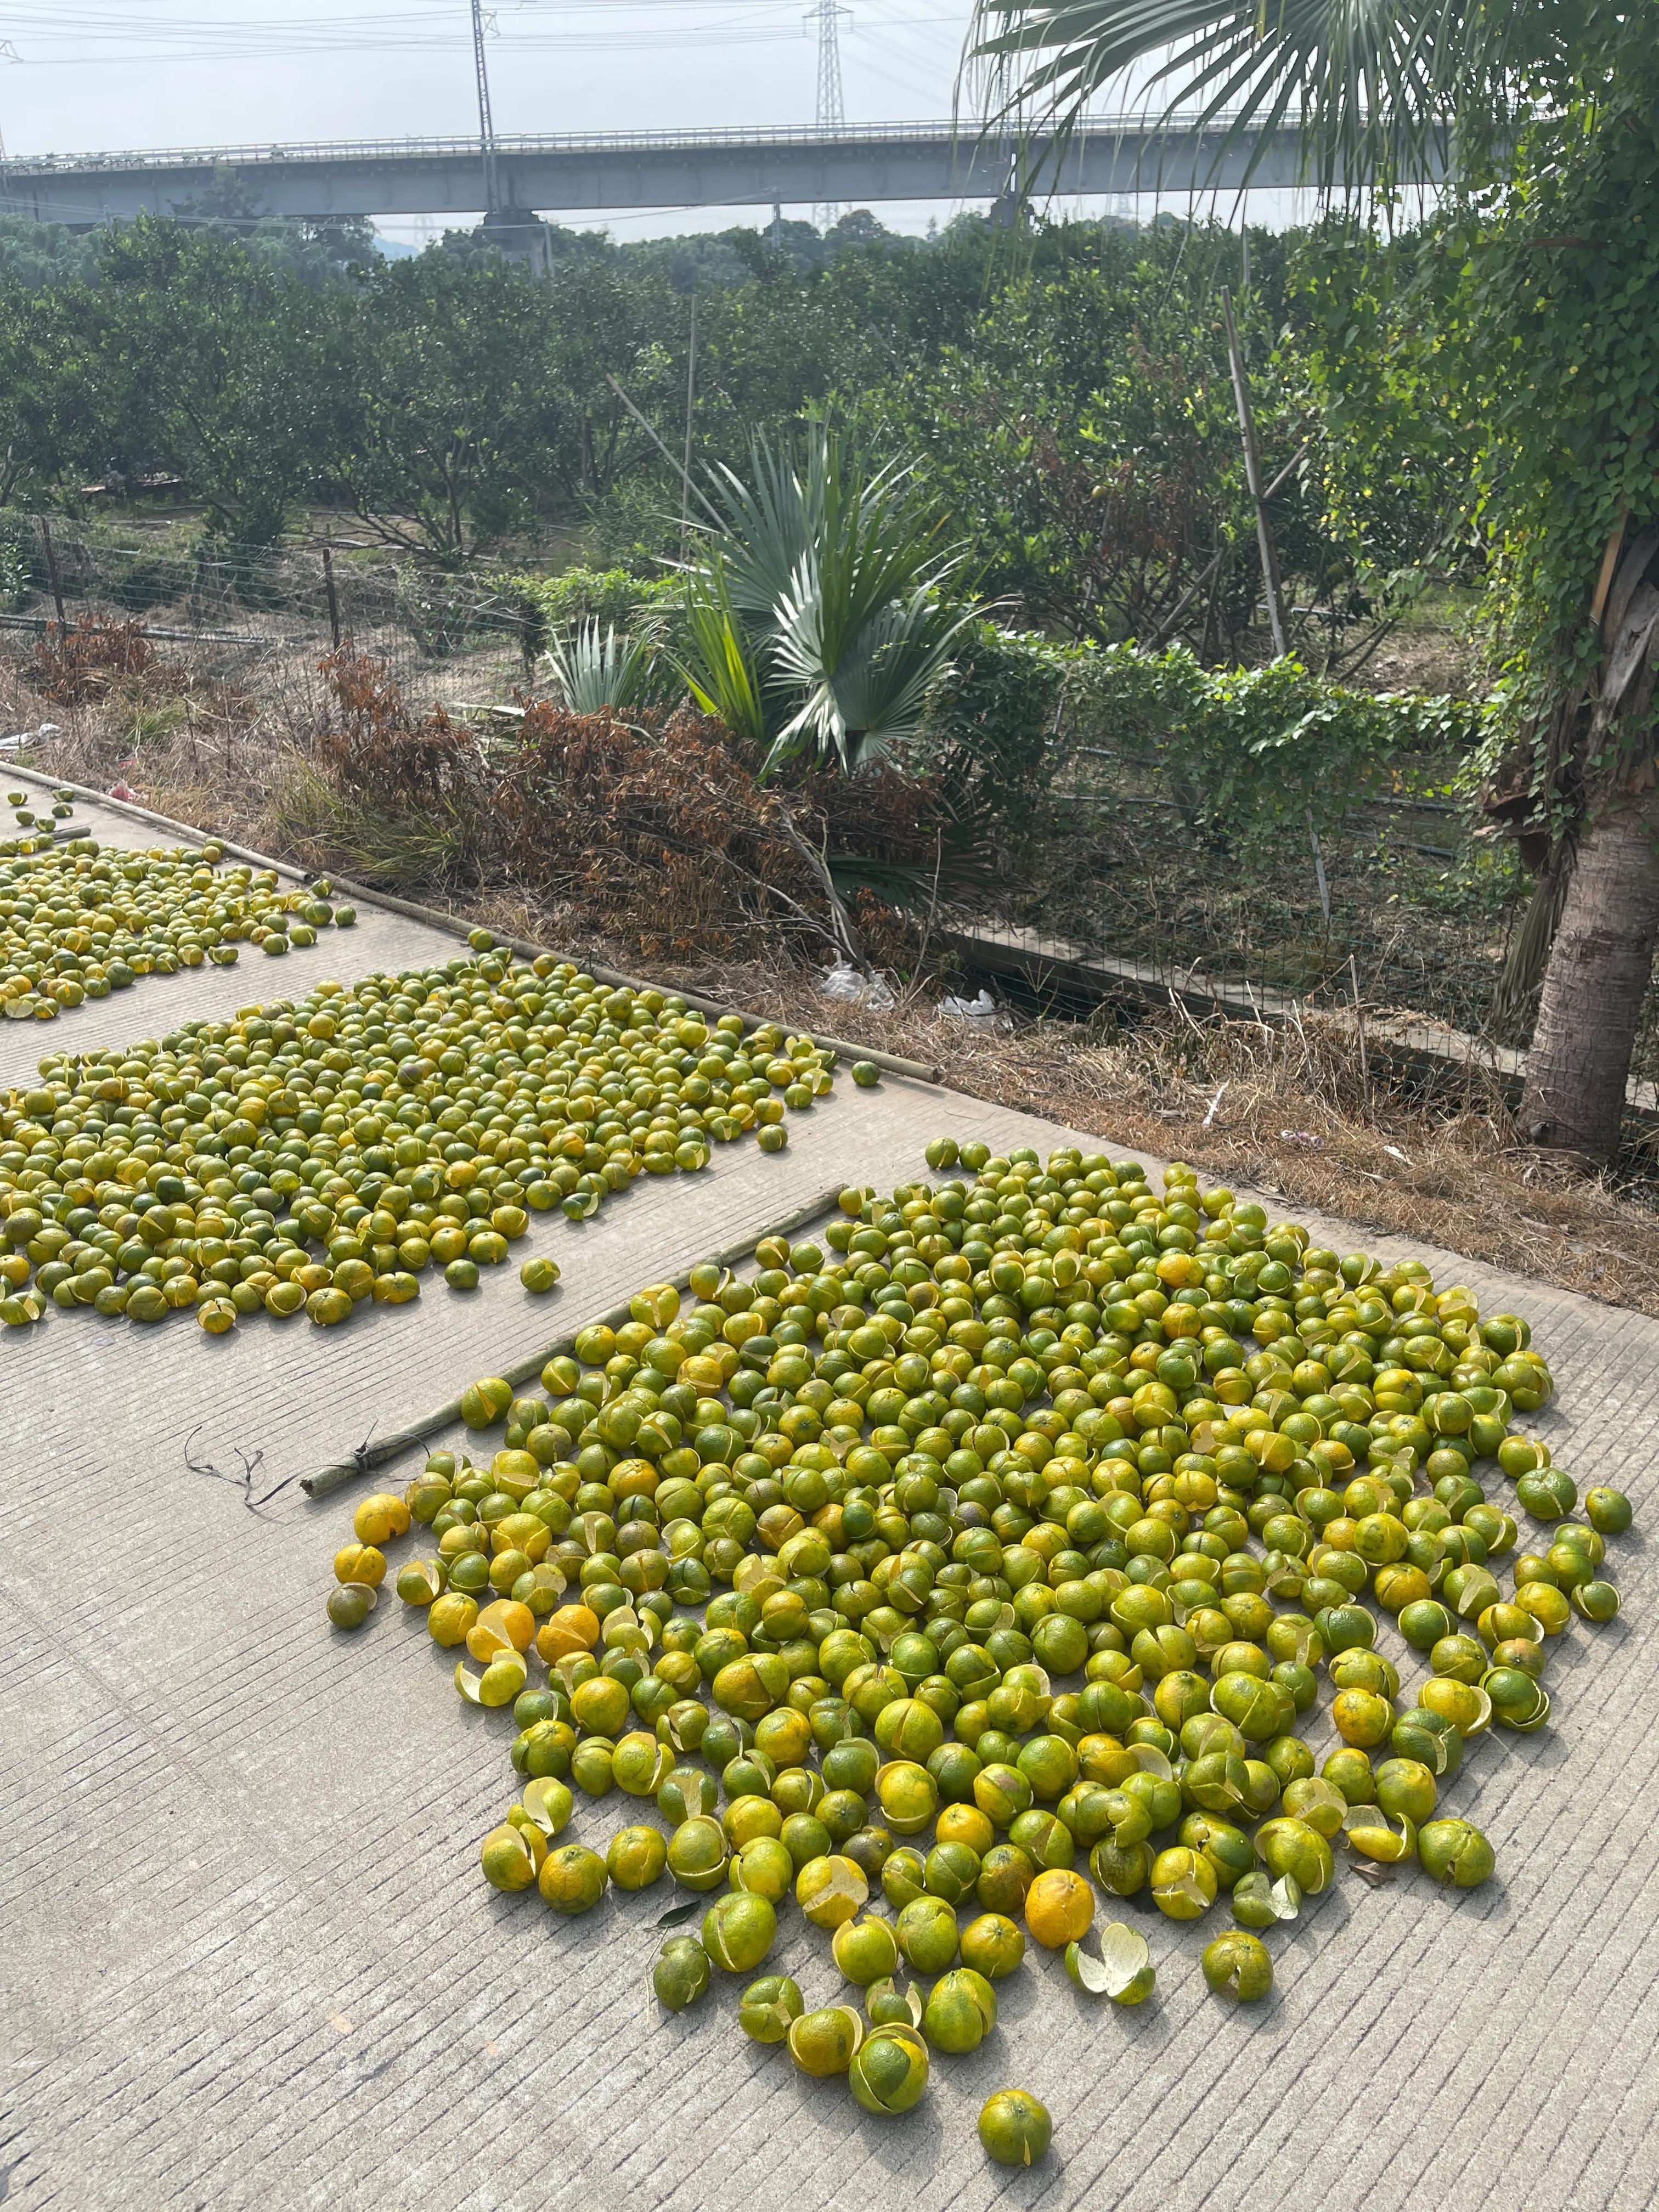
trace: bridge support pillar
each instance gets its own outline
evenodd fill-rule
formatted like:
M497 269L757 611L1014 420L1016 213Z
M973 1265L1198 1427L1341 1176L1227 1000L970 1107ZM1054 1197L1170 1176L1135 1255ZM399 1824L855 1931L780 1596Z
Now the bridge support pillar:
M524 263L532 275L544 277L551 272L549 227L533 210L504 207L487 215L481 228L484 241L510 259Z

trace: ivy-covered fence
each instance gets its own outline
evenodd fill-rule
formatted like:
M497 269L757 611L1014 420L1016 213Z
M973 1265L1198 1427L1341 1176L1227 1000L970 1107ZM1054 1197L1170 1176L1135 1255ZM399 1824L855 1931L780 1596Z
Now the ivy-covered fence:
M1364 693L1328 684L1291 659L1249 671L1206 669L1182 647L1148 655L1127 646L1065 646L982 624L932 701L921 750L984 816L1000 820L1007 839L1000 906L1005 915L1115 955L1176 964L1260 990L1361 999L1481 1029L1528 886L1510 846L1480 834L1472 769L1490 736L1491 709L1463 700Z

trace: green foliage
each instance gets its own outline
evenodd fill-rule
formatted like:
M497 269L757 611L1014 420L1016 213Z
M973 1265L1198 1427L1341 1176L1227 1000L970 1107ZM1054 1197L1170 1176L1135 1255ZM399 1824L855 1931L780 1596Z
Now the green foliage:
M1310 661L1340 667L1354 629L1385 617L1419 592L1430 564L1445 562L1445 516L1457 479L1401 469L1386 499L1334 500L1328 487L1346 472L1336 437L1321 435L1300 326L1311 312L1292 276L1295 241L1258 230L1241 237L1212 223L1079 236L1064 267L1012 276L984 305L963 339L886 379L854 403L866 433L917 455L918 475L937 503L969 529L988 592L1008 600L1029 623L1097 640L1186 638L1206 659L1238 659L1255 616L1261 586L1255 514L1244 476L1220 292L1232 287L1264 469L1280 482L1271 505L1282 571L1293 581L1292 641Z
M576 567L549 578L516 572L492 578L494 589L514 608L521 623L527 663L549 650L556 638L571 636L592 624L648 640L653 651L673 658L684 645L684 586L678 575L648 579L621 567L602 571Z
M62 225L40 222L23 216L0 214L0 283L33 289L64 283L87 283L95 280L100 241L96 232L72 232Z
M1421 577L1455 470L1398 471L1386 498L1335 496L1341 458L1316 435L1302 330L1323 303L1288 283L1285 241L1202 223L1047 223L1012 234L964 217L934 241L899 241L849 221L824 255L773 252L760 233L726 234L724 276L683 240L650 253L571 234L550 279L533 283L496 255L352 260L353 282L335 282L264 252L257 212L235 210L239 236L149 221L100 237L89 280L35 286L0 277L0 500L47 500L92 476L177 473L218 539L268 542L301 499L347 502L383 543L452 568L575 527L596 568L617 556L642 572L684 555L685 494L668 453L682 450L696 275L696 364L690 433L694 470L747 469L755 438L790 436L804 410L833 403L872 459L914 464L917 495L965 542L984 587L1024 622L1095 639L1187 637L1206 659L1235 656L1255 612L1259 577L1219 312L1219 286L1233 284L1268 468L1310 448L1273 501L1282 562L1306 613L1297 641L1318 662L1360 612ZM890 678L911 658L921 608L882 654ZM627 630L629 616L608 604L580 613ZM616 387L659 428L654 443ZM820 738L836 717L820 699Z
M833 400L872 459L913 459L928 504L967 538L991 591L1018 601L1024 618L1084 636L1155 635L1169 617L1211 658L1231 652L1255 600L1257 572L1218 307L1220 283L1235 284L1268 464L1276 469L1306 436L1309 410L1283 241L1202 224L1038 223L1021 234L964 216L933 241L898 240L848 220L823 253L775 252L759 232L726 233L719 270L696 240L623 248L571 234L550 278L535 283L493 252L470 259L437 250L389 265L319 230L308 248L351 270L349 283L266 250L264 221L226 200L237 234L150 220L98 236L83 266L46 284L0 274L0 501L48 499L91 476L177 473L220 538L268 541L295 501L344 501L386 544L450 567L576 526L597 567L615 556L643 571L684 552L685 494L668 453L683 450L695 276L697 359L690 426L693 469L746 468L755 436L787 436L804 410ZM1353 587L1355 562L1322 516L1317 483L1297 476L1274 501L1283 557L1324 633ZM1367 561L1379 575L1410 565L1393 508ZM658 429L653 443L616 388Z
M0 510L0 611L17 612L25 606L41 558L38 532L33 518L15 511Z
M483 541L524 525L533 510L538 455L557 432L557 396L544 378L544 323L529 289L501 266L469 270L441 256L384 268L364 287L349 334L356 387L337 473L344 494L359 514L390 542L448 561L464 560Z
M1018 834L1029 830L1054 767L1061 710L1079 653L1029 634L1005 630L981 619L958 640L951 666L933 684L914 749L915 764L941 777L955 811L981 817Z
M711 558L702 575L687 585L684 599L686 636L685 659L678 665L698 706L759 752L767 745L767 707L763 684L752 642L732 601L726 568L718 558Z
M1621 520L1627 548L1659 524L1659 473L1653 444L1659 428L1659 175L1652 155L1659 125L1659 52L1650 17L1637 10L1617 36L1609 10L1588 7L1608 51L1590 56L1578 81L1565 71L1547 86L1553 108L1528 125L1512 175L1478 198L1449 241L1464 258L1456 334L1467 357L1455 404L1481 422L1479 520L1494 546L1492 607L1515 689L1534 706L1557 688L1585 683L1602 649L1588 611L1605 544ZM1608 759L1585 763L1591 775L1651 745L1651 714L1614 733Z
M1297 252L1291 289L1293 311L1303 334L1298 354L1308 391L1323 424L1315 485L1331 538L1351 548L1356 586L1370 599L1403 608L1422 595L1436 568L1478 578L1485 564L1474 521L1483 434L1477 414L1453 393L1459 335L1448 312L1456 264L1418 230L1382 237L1345 216L1333 216L1308 234Z
M120 441L110 450L125 461L157 465L185 479L206 507L211 531L245 544L267 544L280 533L289 503L315 480L317 455L336 449L348 380L336 301L260 264L235 244L147 220L112 234L103 246L97 289L67 301L88 352L93 413Z
M1231 564L1211 625L1207 599L1194 609L1198 627L1212 627L1219 644L1247 617L1256 594L1253 517L1245 491L1219 300L1220 283L1239 281L1240 240L1223 232L1102 234L1097 250L1060 271L1017 276L988 301L961 341L885 380L858 403L860 420L919 458L919 471L939 506L970 524L989 591L1012 598L1029 621L1097 638L1154 635L1222 548L1242 545L1248 558ZM1275 462L1295 446L1284 378L1261 378L1256 394L1264 442ZM1246 313L1258 361L1272 352L1275 298L1272 242L1257 236L1257 264L1267 263L1268 287L1250 298ZM1295 489L1279 504L1282 520L1294 512Z
M1345 0L1299 0L1267 15L1239 0L980 0L977 54L994 94L1068 130L1095 93L1158 52L1157 89L1172 115L1187 100L1243 128L1295 118L1328 198L1376 177L1387 191L1432 178L1449 143L1456 155L1451 184L1416 235L1382 242L1350 221L1327 225L1310 255L1310 382L1354 461L1329 504L1355 518L1442 481L1448 523L1468 517L1489 561L1488 633L1517 703L1533 721L1575 711L1606 650L1589 611L1603 550L1619 531L1628 546L1659 524L1659 482L1651 450L1659 420L1659 330L1651 310L1659 274L1659 49L1651 9L1603 0L1538 8L1498 0L1407 0L1355 9ZM1600 757L1578 762L1577 777L1619 779L1651 745L1652 714L1644 703ZM1551 753L1540 775L1548 783L1563 765Z
M526 578L520 580L534 597L550 629L567 629L590 622L631 629L644 622L660 625L680 598L682 588L678 578L646 579L622 567L602 571L575 568L550 578Z
M1332 489L1350 502L1385 499L1404 469L1457 486L1463 523L1486 556L1484 635L1516 725L1540 726L1589 686L1605 645L1589 614L1604 549L1620 522L1626 549L1659 526L1654 440L1659 427L1659 332L1651 309L1659 279L1659 179L1650 151L1659 125L1659 49L1594 5L1585 10L1583 73L1563 64L1536 79L1547 106L1519 131L1505 167L1480 177L1417 231L1385 241L1334 222L1315 240L1307 258L1310 358L1323 404L1341 434L1346 478ZM1538 746L1534 785L1559 827L1575 811L1574 791L1622 768L1651 746L1651 718L1615 723L1607 750L1565 769L1557 739Z
M1467 751L1477 743L1490 711L1460 700L1360 693L1327 682L1291 658L1254 670L1208 670L1183 646L1146 655L1122 643L1061 645L981 624L958 653L953 672L932 694L915 750L917 763L943 773L957 807L968 805L1015 829L1028 826L1058 766L1081 746L1149 771L1179 802L1191 830L1206 839L1239 845L1270 836L1288 822L1333 826L1389 785L1408 757Z

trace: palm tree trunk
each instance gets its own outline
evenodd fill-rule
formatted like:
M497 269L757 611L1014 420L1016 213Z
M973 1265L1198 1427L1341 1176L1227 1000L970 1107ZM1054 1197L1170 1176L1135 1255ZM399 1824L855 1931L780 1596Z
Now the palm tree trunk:
M1596 1162L1607 1161L1617 1149L1632 1054L1650 976L1659 918L1659 793L1648 789L1602 812L1581 842L1546 975L1517 1121L1527 1141L1571 1150Z
M1647 580L1647 568L1659 546L1659 532L1646 532L1626 555L1614 579L1601 627L1607 647L1588 738L1588 756L1625 763L1607 775L1579 847L1545 978L1520 1109L1519 1127L1528 1141L1572 1151L1597 1164L1610 1159L1618 1148L1630 1066L1659 932L1659 792L1655 792L1650 715L1659 646L1659 586ZM1595 595L1601 606L1609 563Z

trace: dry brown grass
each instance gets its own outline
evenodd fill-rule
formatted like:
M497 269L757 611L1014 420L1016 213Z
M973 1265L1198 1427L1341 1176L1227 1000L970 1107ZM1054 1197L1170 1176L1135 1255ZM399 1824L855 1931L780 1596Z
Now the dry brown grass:
M243 842L254 843L269 822L273 797L289 774L298 732L318 689L312 669L288 669L273 685L270 673L140 652L127 655L131 665L100 671L97 683L61 682L59 671L25 654L0 659L0 721L9 732L53 725L57 733L26 757L39 771L105 791L124 781L155 810Z

